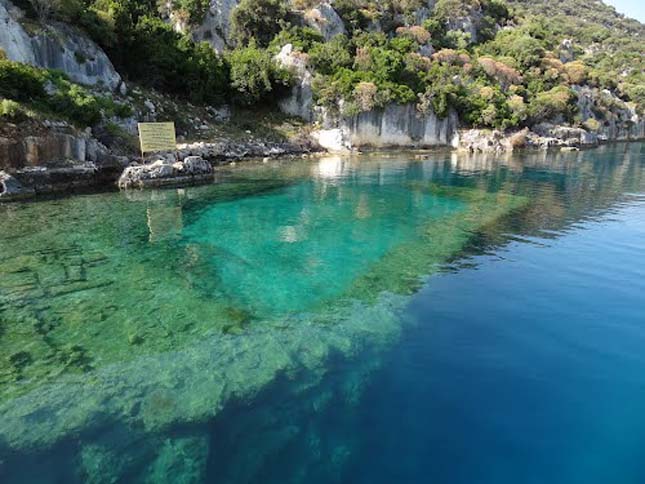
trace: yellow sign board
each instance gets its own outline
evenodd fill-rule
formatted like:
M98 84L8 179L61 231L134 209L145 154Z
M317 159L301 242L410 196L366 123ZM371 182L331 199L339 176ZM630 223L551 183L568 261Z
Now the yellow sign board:
M175 126L171 121L166 123L140 123L138 124L141 149L142 153L148 153L164 151L175 151L177 148Z

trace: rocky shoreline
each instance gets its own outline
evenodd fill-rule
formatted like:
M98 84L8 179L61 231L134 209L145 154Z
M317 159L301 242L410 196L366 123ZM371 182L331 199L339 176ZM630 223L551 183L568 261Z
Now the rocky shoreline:
M211 143L205 142L178 145L177 153L162 153L144 160L113 156L103 156L100 161L69 162L23 167L18 169L0 170L0 202L9 202L23 200L51 194L104 189L108 187L117 187L122 190L189 186L214 182L217 167L234 165L239 160L267 160L293 156L305 156L311 153L352 153L361 152L346 145L321 147L310 144L283 143L259 141L236 142L228 140ZM473 153L503 154L518 150L548 150L575 151L605 143L625 141L638 141L644 139L643 133L635 138L617 139L603 139L582 129L560 126L544 125L536 128L510 132L494 130L461 130L451 146L435 146ZM430 148L426 146L391 147L392 148ZM384 146L367 146L362 149L382 149Z
M106 156L96 161L72 161L64 163L47 163L41 166L25 166L15 169L0 170L0 202L22 200L48 194L74 192L78 190L102 189L117 186L122 189L135 189L185 186L212 182L215 169L219 166L226 165L245 159L265 159L306 154L312 152L312 147L294 143L284 142L252 141L236 142L228 141L209 143L202 142L178 145L177 152L159 154L146 159Z

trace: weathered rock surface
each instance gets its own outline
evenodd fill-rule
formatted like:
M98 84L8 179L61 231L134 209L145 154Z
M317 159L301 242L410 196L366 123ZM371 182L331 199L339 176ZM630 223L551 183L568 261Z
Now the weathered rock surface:
M3 171L0 171L0 200L13 200L23 198L27 198L33 195L34 193L33 189L25 187L13 176Z
M305 144L297 144L288 142L248 141L239 141L224 140L216 142L200 142L188 144L182 144L178 145L178 152L180 158L191 156L199 156L213 163L231 161L249 158L277 157L286 155L303 153L311 151L313 147ZM166 158L174 157L174 154L168 154Z
M349 134L341 128L334 128L330 129L322 129L316 130L311 133L311 137L315 140L322 149L331 152L345 152L351 150L351 144L349 138Z
M578 112L583 124L594 127L594 133L600 141L644 139L645 135L645 120L640 117L632 104L626 103L609 91L585 86L574 86L573 88L577 95L577 104Z
M82 163L89 162L96 162L100 163L107 159L111 158L107 148L86 132L78 132L66 126L60 129L55 129L25 136L8 138L0 137L0 169L6 169L13 170L31 166L42 166L52 162L58 162L68 160L74 160Z
M8 0L0 0L0 46L6 53L10 60L26 63L39 67L63 70L73 81L83 84L92 85L102 85L112 90L123 87L122 80L107 56L93 41L79 31L69 26L55 22L50 23L32 37L25 31L20 22L23 13Z
M421 114L413 104L405 105L392 104L383 109L364 112L342 122L342 126L349 134L349 142L352 147L361 147L365 146L378 147L399 147L403 146L420 147L443 145L450 145L457 129L458 122L456 114L452 113L443 120L432 113Z
M231 47L234 43L231 38L231 23L230 18L233 11L238 5L238 0L211 0L209 8L204 18L200 24L196 26L192 26L183 21L182 17L171 11L170 19L176 31L183 33L191 33L194 40L200 42L202 41L207 42L218 52L222 52L226 47Z
M312 81L313 77L307 66L307 55L293 50L292 44L286 44L275 58L279 65L291 71L294 75L296 82L289 95L279 100L278 104L282 112L293 116L297 116L307 121L311 121L313 117L313 100Z
M305 12L304 18L307 25L319 31L324 36L325 40L329 40L337 35L346 33L345 27L341 18L330 3L325 1Z
M28 167L9 173L0 171L0 201L11 201L46 194L71 192L110 185L123 168L118 159L114 159L109 165L105 163L100 165L91 162L85 163L68 163L50 166Z
M498 130L474 129L461 130L453 146L460 150L472 152L509 152L519 148L533 148L540 149L557 148L566 149L597 145L601 141L597 135L581 128L542 123L535 126L530 130L526 128L522 130L505 132Z
M212 180L213 169L211 164L202 158L197 156L188 156L183 161L172 163L165 160L158 160L151 164L137 165L130 166L126 168L118 181L119 188L124 189L158 187L177 185L186 185L206 182Z

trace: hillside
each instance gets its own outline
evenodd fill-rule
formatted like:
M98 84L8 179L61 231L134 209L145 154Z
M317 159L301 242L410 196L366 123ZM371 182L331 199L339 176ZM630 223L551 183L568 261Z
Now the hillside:
M176 120L182 137L199 141L244 136L249 113L268 113L264 131L283 141L296 134L302 138L309 129L295 118L328 130L316 139L333 138L336 146L453 144L458 129L531 130L546 138L538 143L545 146L564 140L565 145L644 137L645 87L644 26L599 1L433 0L342 0L315 2L308 0L145 0L0 0L0 18L7 27L0 35L0 128L13 145L0 149L0 168L11 166L7 159L28 151L12 133L38 131L45 120L65 124L68 131L89 129L108 150L124 156L133 153L136 120ZM40 163L57 156L74 156L74 149L59 149L33 162ZM293 118L283 130L285 119L272 114L280 111Z

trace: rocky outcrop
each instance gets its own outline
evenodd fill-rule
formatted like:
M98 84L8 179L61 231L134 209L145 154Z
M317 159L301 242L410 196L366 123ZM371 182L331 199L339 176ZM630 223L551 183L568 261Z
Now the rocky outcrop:
M293 116L297 116L307 121L311 121L313 117L313 98L312 81L313 77L307 66L307 55L293 50L292 44L286 44L275 57L275 61L280 65L293 73L295 79L295 83L292 87L289 95L279 100L278 105L282 112Z
M596 135L580 128L542 123L530 129L526 128L518 131L508 131L481 129L474 129L460 130L459 135L455 139L454 147L460 150L470 152L493 153L510 152L519 148L550 149L548 148L577 149L581 147L598 145L599 140Z
M92 163L71 163L49 166L29 167L9 173L1 172L0 191L0 201L12 201L40 195L55 193L72 193L78 191L103 187L112 184L123 168L116 158L112 163L99 165Z
M52 22L42 27L40 31L31 37L21 24L22 12L7 0L0 0L0 46L10 60L26 63L39 67L62 70L72 80L78 83L89 85L102 85L111 90L124 89L123 81L107 56L92 40L72 27L60 23Z
M28 167L40 166L70 160L81 163L90 162L102 163L112 157L107 148L94 138L87 132L78 132L65 123L48 123L51 129L43 129L30 133L19 133L10 137L0 137L0 169L16 170Z
M414 104L402 105L392 104L383 109L364 112L343 121L343 126L349 137L349 142L352 147L361 147L365 146L376 147L424 147L442 145L450 145L457 129L458 123L456 113L450 113L447 117L442 119L431 113L423 114L419 112Z
M638 115L634 106L623 101L608 90L602 90L585 86L574 86L573 88L577 95L577 109L583 125L595 134L600 141L632 140L645 138L645 120Z
M7 0L0 0L0 47L5 53L8 59L33 64L35 63L35 57L32 46L30 37L18 21L22 13Z
M230 47L234 44L231 38L231 23L230 18L233 11L238 5L238 0L211 0L208 11L199 25L192 26L183 21L182 17L174 13L170 13L170 19L175 29L181 33L191 33L194 40L207 42L218 52L222 52L226 47Z
M334 152L344 151L366 147L376 148L399 147L410 147L451 146L459 125L456 113L452 111L446 118L439 118L431 112L425 113L419 112L414 104L401 105L395 104L389 104L385 108L368 111L349 117L340 117L322 109L318 113L320 127L312 132L311 136L321 148Z
M31 197L34 193L34 189L25 187L15 177L3 171L0 171L0 201L5 200L13 200Z
M546 123L541 123L532 127L530 137L532 146L543 147L558 146L571 147L588 146L598 144L599 139L597 135L581 128L557 125Z
M304 19L307 25L319 31L324 36L325 40L329 40L337 35L346 33L345 27L341 18L329 2L321 2L320 4L306 11L304 15Z
M181 161L172 163L162 159L158 160L151 164L137 165L131 166L125 169L118 181L118 185L120 189L145 188L152 188L168 186L185 185L190 185L212 181L213 177L213 169L211 164L202 158L197 156L190 156Z
M289 142L272 142L257 140L245 141L241 141L222 140L222 141L209 143L201 142L178 145L179 158L183 158L189 156L198 156L212 163L216 163L239 160L246 158L253 158L276 157L294 154L306 153L312 151L314 147L312 145L305 143L298 144ZM175 157L172 153L167 155L165 159Z
M93 137L89 130L80 132L62 121L48 121L42 122L28 121L19 125L4 123L0 128L0 170L4 170L3 193L2 200L10 200L48 193L71 191L113 184L127 163L127 159L117 157L111 154L106 147Z
M324 129L314 130L311 134L312 139L323 149L327 151L336 153L339 152L346 152L351 150L351 145L349 133L342 128L333 128L329 129Z

